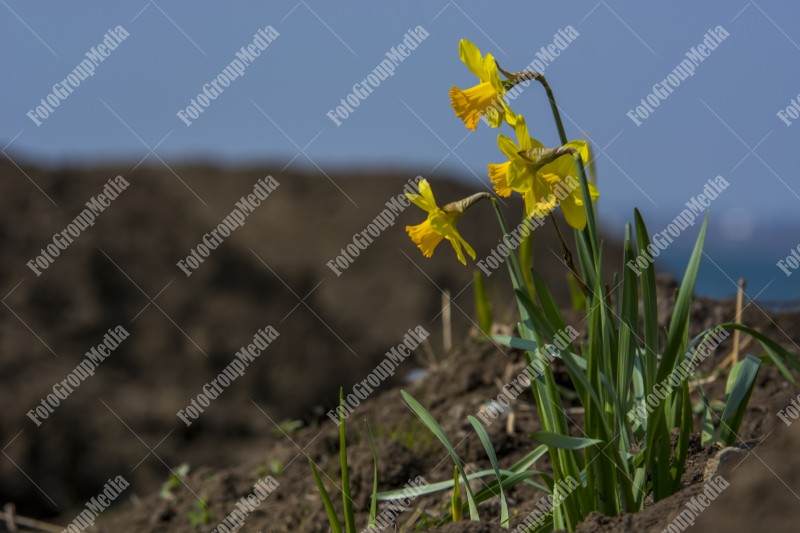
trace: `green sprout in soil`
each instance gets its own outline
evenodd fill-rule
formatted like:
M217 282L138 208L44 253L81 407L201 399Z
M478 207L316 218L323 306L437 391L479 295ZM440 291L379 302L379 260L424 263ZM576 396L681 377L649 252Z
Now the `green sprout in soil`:
M211 511L207 503L201 499L197 499L193 505L187 516L189 523L197 527L206 525L211 522L212 516Z
M340 466L343 520L340 519L329 495L317 466L309 455L308 460L319 493L323 502L333 533L356 533L355 517L350 486L347 453L344 400L343 389L340 388L339 412L339 434ZM376 522L377 508L378 463L373 436L368 424L366 425L373 459L373 481L368 527L374 527ZM342 521L345 525L345 529L342 529Z
M162 486L159 492L159 497L162 499L172 499L181 487L182 485L182 480L189 472L190 468L188 464L184 463L175 469L174 473L169 476Z
M277 476L279 474L284 470L285 466L282 460L276 459L271 459L268 464L264 465L259 465L256 469L256 473L259 478L269 475Z
M484 426L475 417L468 418L486 451L492 469L468 474L452 443L427 409L404 391L403 399L446 449L455 466L455 479L430 485L427 492L453 490L451 520L463 515L478 521L480 503L496 496L501 502L501 527L510 527L505 493L516 484L528 483L553 496L552 513L528 527L528 531L572 530L595 510L609 516L640 511L648 501L664 499L680 489L696 410L703 415L702 442L734 445L760 366L774 363L788 382L795 383L789 369L800 370L800 360L768 337L737 322L724 323L689 338L690 310L709 218L704 220L677 294L667 331L659 331L655 268L653 261L639 261L652 246L640 211L633 210L634 223L626 225L621 279L609 288L601 269L603 252L594 205L600 194L585 172L591 160L587 142L568 140L552 90L541 73L528 71L513 73L501 69L491 54L483 55L470 41L460 41L460 58L479 79L479 84L463 91L455 87L450 92L452 107L468 128L475 130L483 117L493 129L506 124L514 130L514 138L498 135L498 146L507 161L487 166L497 196L520 195L526 215L512 233L497 199L484 192L439 207L427 180L420 180L417 194L408 194L409 200L428 214L424 222L405 228L425 257L431 257L440 242L448 240L461 264L466 264L465 251L474 261L476 253L455 228L460 218L480 200L490 199L499 223L503 246L509 251L505 260L519 311L518 337L494 335L493 341L523 351L530 372L530 384L542 429L531 436L537 446L518 463L501 469ZM557 231L574 306L583 310L589 335L578 343L577 335L564 343L555 340L569 329L547 284L532 265L530 241L533 230L547 223ZM695 376L697 366L718 343L736 329L758 341L764 353L734 362L728 375L721 416L717 416ZM502 97L509 89L532 80L544 86L562 145L549 148L530 136L524 117L510 109ZM575 396L585 412L582 425L577 427L567 418L551 365L556 359L566 368ZM574 234L577 258L572 257L556 221L557 207ZM478 298L482 332L489 334L491 323L481 279ZM548 454L553 472L545 473L530 468L543 455ZM486 477L495 479L475 494L468 481ZM397 490L379 494L381 501L395 498Z

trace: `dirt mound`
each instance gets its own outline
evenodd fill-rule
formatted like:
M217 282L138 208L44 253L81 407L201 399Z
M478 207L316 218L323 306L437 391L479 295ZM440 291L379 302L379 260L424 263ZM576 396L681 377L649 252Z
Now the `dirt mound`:
M333 423L325 420L320 427L309 427L265 442L258 456L243 459L235 468L218 471L203 469L190 473L181 487L169 499L152 495L125 506L101 524L101 531L196 532L190 517L196 509L198 495L208 501L207 528L216 526L270 469L281 486L248 516L244 530L282 532L328 532L327 520L304 455L309 454L328 478L334 505L339 506L340 495L332 485L338 480L338 431ZM764 365L739 435L751 445L719 470L730 485L700 516L694 530L706 531L725 523L725 531L752 531L767 522L777 531L787 531L788 511L798 508L792 492L798 492L798 467L792 457L798 429L787 427L774 415L800 393L800 388L789 386L772 365ZM421 475L430 483L450 478L453 466L445 451L402 402L397 388L366 401L348 421L349 458L358 525L366 524L372 462L361 420L368 419L376 436L380 477L379 490L398 488ZM441 423L470 471L491 468L480 443L465 419L500 392L501 379L522 365L522 354L472 339L461 345L451 364L437 368L419 383L406 387ZM646 508L640 513L615 517L592 515L579 527L579 532L662 531L705 487L709 462L717 450L701 447L697 436L692 443L681 492ZM504 419L487 427L501 465L511 464L532 448L527 435L537 430L538 420L529 406L532 399L527 391L514 403L515 420L511 434ZM751 305L745 312L745 321L792 347L800 340L797 314L766 315ZM449 509L448 493L418 498L396 523L420 519L413 511L424 513L421 523L431 525ZM700 299L694 305L691 333L695 333L716 317L730 317L734 312L733 302L714 302ZM509 491L513 527L531 513L542 494L531 487L521 486ZM499 510L496 500L479 508L486 523L448 524L442 532L493 532L503 530L497 525ZM702 364L701 370L711 370L729 354L730 338ZM672 291L672 283L661 283L664 297ZM710 386L714 397L722 393L721 383ZM546 457L536 467L548 470Z

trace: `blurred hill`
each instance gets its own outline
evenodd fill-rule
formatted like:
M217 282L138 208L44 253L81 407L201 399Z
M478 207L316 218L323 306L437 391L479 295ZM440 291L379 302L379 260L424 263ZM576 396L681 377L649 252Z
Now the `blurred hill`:
M326 266L384 207L415 174L387 168L335 174L281 172L278 167L227 168L208 166L140 166L131 172L132 164L48 169L1 160L0 275L5 308L0 313L0 399L6 407L0 413L0 437L6 458L0 459L0 501L16 501L20 512L42 516L60 514L96 492L108 478L123 474L140 488L156 488L169 474L168 468L184 462L222 466L259 447L259 437L275 430L275 424L290 418L312 423L331 407L338 388L361 380L408 329L421 325L431 333L431 348L442 357L441 289L453 293L453 339L458 344L472 326L472 268L462 267L446 242L426 261L405 234L404 225L422 222L424 214L412 205L339 278ZM235 352L267 324L275 327L281 335L188 429L176 416L232 359ZM281 185L189 278L176 266L260 179L272 174ZM39 278L26 266L111 178L121 175L131 184ZM121 324L132 334L38 427L26 416L82 359L86 351L99 343L107 330ZM546 225L535 232L535 262L563 303L567 297L561 254L553 230ZM498 243L498 232L489 203L476 206L458 227L482 259ZM497 319L508 320L514 308L504 267L488 280ZM480 190L444 176L431 176L440 205ZM606 271L619 267L620 252L607 244L603 256L612 260ZM404 363L396 379L422 364L412 357ZM511 220L518 220L518 202L510 201Z

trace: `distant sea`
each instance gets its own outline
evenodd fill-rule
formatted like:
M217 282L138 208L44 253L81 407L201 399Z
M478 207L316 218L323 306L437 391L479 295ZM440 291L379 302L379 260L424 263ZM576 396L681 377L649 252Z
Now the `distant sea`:
M787 257L800 243L800 234L797 223L773 223L760 228L750 227L743 229L731 223L724 224L712 219L704 249L705 255L701 264L695 294L721 299L735 297L739 278L746 278L746 295L766 307L800 309L800 268L788 276L777 266L777 262ZM681 279L699 231L699 223L678 237L656 260L657 269ZM652 233L663 229L666 225L648 221L648 228ZM622 233L622 228L610 227L603 233L617 235Z

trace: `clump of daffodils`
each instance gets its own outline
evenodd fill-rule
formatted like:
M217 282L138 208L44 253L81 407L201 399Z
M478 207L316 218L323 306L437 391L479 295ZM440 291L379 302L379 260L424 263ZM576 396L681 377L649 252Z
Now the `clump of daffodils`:
M494 129L505 123L515 130L516 142L504 134L498 134L498 147L507 159L504 163L488 163L488 175L498 195L506 198L517 192L524 201L526 217L548 215L560 206L567 224L581 231L587 224L583 193L576 178L578 171L573 153L579 155L583 166L589 163L589 147L585 141L578 140L565 143L558 152L546 149L543 144L530 136L524 117L510 109L504 98L506 91L525 78L518 76L501 78L501 70L491 53L484 56L474 44L462 39L459 44L460 59L479 80L477 85L463 90L453 86L450 92L450 100L456 116L462 120L468 129L474 130L483 118ZM478 200L490 197L485 193L441 207L437 206L430 186L425 179L419 183L419 194L407 194L410 201L428 213L428 218L420 224L406 227L409 236L426 257L431 257L436 246L445 238L451 243L460 262L466 266L464 251L474 260L476 255L474 250L457 231L456 224L465 211ZM588 190L592 203L599 198L599 192L594 184L588 183ZM566 190L566 194L554 195L555 190ZM551 155L543 159L539 152Z
M596 186L587 179L586 167L591 159L588 143L567 138L553 92L540 72L506 73L489 54L483 56L473 44L461 40L459 50L462 61L479 79L479 84L464 91L454 87L449 94L457 117L472 131L482 119L495 129L505 123L515 131L513 137L499 134L496 143L505 160L488 164L488 176L498 197L521 196L525 206L522 228L538 227L544 216L554 219L558 207L568 225L575 229L576 264L555 222L576 310L585 309L586 337L559 342L560 335L571 330L546 283L532 265L530 235L511 231L497 199L485 192L439 207L426 180L408 198L428 214L425 222L405 229L427 258L445 238L451 243L460 262L466 264L465 253L475 260L475 252L455 228L467 209L481 199L491 199L508 252L504 256L519 312L515 336L491 334L491 309L479 270L475 272L476 311L482 332L496 343L522 351L528 368L537 369L529 381L541 429L530 437L540 445L524 457L548 455L553 475L530 469L536 459L521 461L501 471L485 424L497 417L467 417L485 450L497 482L474 494L457 451L429 410L403 390L403 400L447 450L454 463L450 520L480 519L478 505L492 494L500 499L500 524L508 528L512 519L505 491L532 476L541 475L554 502L546 520L516 525L527 531L575 530L591 511L611 516L641 511L650 500L659 501L682 489L696 413L703 416L701 443L733 446L762 364L772 362L790 384L797 383L790 370L800 371L800 359L758 331L733 321L706 329L694 338L689 336L693 295L701 260L708 219L704 220L674 302L668 330L661 324L654 262L634 268L634 259L653 247L641 213L634 209L635 225L627 224L623 246L623 270L614 274L614 287L606 285L594 202L600 197ZM548 148L531 136L524 117L510 109L504 99L505 91L526 79L536 79L546 91L562 145ZM764 353L739 360L737 347L726 360L733 361L725 386L725 400L716 405L709 402L702 386L709 381L696 366L729 330L745 333L760 344ZM568 402L578 401L583 411L582 426L567 416L561 388L551 364L557 357L574 390ZM401 491L390 491L386 499L404 495ZM721 376L721 366L711 374L711 381Z

